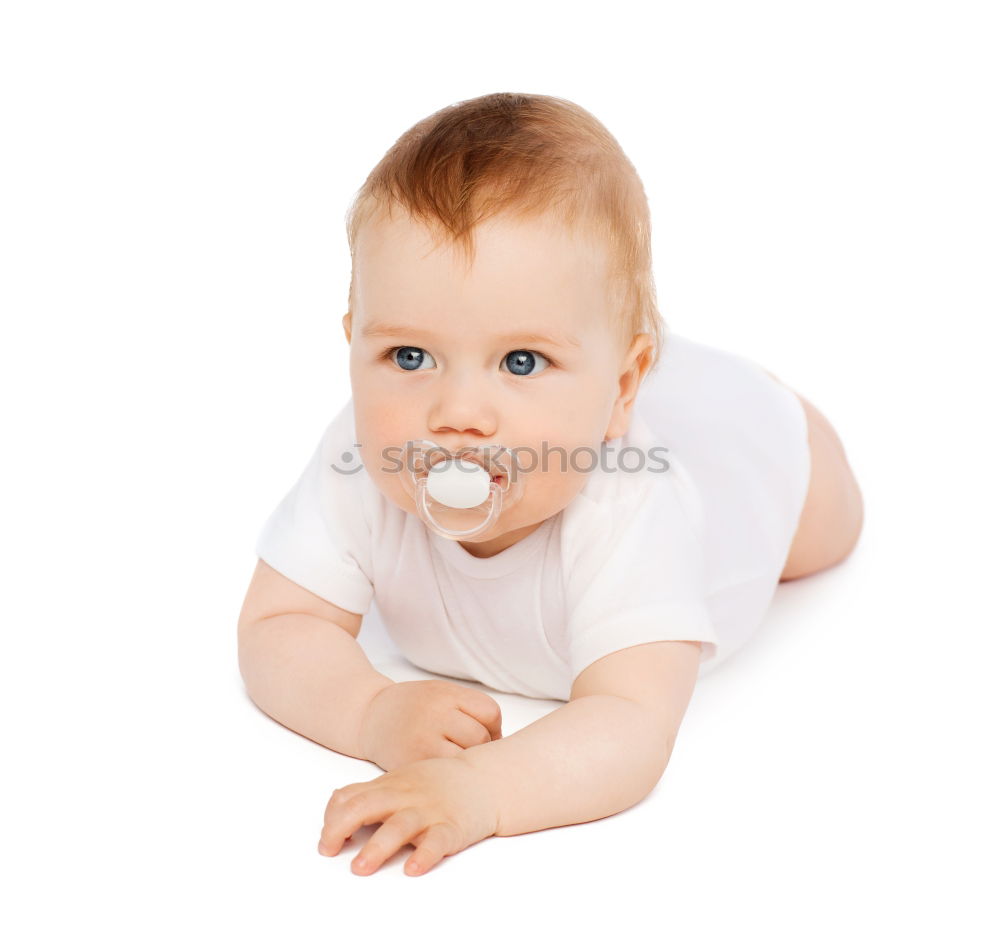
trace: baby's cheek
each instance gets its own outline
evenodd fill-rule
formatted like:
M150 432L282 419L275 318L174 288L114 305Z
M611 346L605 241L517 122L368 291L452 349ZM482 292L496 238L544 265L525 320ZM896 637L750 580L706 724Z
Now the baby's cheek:
M358 439L362 445L360 451L367 472L378 490L393 503L407 512L415 513L415 506L403 483L403 478L409 465L405 451L400 447L385 444L381 441L373 439L366 441L359 432Z
M383 474L378 478L373 479L377 487L388 500L401 509L416 516L416 510L415 503L400 483L400 476Z
M586 475L574 472L571 467L549 462L548 472L539 467L536 471L525 474L526 483L524 499L531 512L533 523L554 515L565 508L579 492L586 480Z

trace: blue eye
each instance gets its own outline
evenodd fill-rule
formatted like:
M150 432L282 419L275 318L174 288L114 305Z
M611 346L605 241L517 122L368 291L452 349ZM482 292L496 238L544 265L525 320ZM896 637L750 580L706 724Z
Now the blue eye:
M392 348L387 353L392 355L397 364L402 369L409 371L432 368L433 367L426 367L422 365L424 359L429 359L433 363L431 355L420 348L405 346L404 347Z
M542 354L536 351L526 350L515 350L506 355L504 364L510 372L520 377L527 377L533 372L537 365L534 357L539 357L543 364L540 369L546 368L549 364L548 359Z
M549 366L550 362L547 357L537 351L523 349L512 351L505 356L503 366L514 375L521 378L527 378ZM391 359L398 368L405 371L417 371L437 368L430 353L421 348L410 346L401 347L391 347L382 354L385 359ZM427 361L431 365L424 365Z

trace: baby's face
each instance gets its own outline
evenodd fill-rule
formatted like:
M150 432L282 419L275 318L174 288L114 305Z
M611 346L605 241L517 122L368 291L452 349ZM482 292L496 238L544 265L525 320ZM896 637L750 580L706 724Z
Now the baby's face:
M525 493L482 538L461 544L472 554L486 556L502 551L569 504L586 482L603 441L619 435L610 433L625 353L612 332L604 252L582 236L575 238L550 220L497 218L476 228L476 258L470 270L461 251L449 244L438 247L422 225L405 216L367 224L359 235L355 256L355 312L346 318L357 439L366 469L380 490L399 507L415 515L415 504L382 454L387 448L398 461L408 440L426 440L452 451L471 445L500 444L517 451ZM564 447L568 459L577 447L578 466L562 463L563 453L544 454L546 440L550 448ZM534 448L537 466L525 449Z

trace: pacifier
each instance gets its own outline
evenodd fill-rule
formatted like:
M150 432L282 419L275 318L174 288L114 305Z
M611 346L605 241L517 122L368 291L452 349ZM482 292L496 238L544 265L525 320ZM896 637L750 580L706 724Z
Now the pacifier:
M446 539L461 540L472 539L485 533L496 523L503 507L515 503L524 493L516 463L510 450L499 444L465 448L452 452L426 440L411 441L405 445L406 462L399 474L409 495L414 498L417 514L432 531Z

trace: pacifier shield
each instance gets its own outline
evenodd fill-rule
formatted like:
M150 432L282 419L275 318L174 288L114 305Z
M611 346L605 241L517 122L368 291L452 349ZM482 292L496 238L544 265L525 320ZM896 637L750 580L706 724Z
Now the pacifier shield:
M417 514L430 530L445 538L457 540L481 537L497 523L502 509L516 503L523 494L523 487L511 451L502 445L489 445L450 451L426 440L411 440L406 443L408 464L402 467L399 474L406 491L413 498Z

